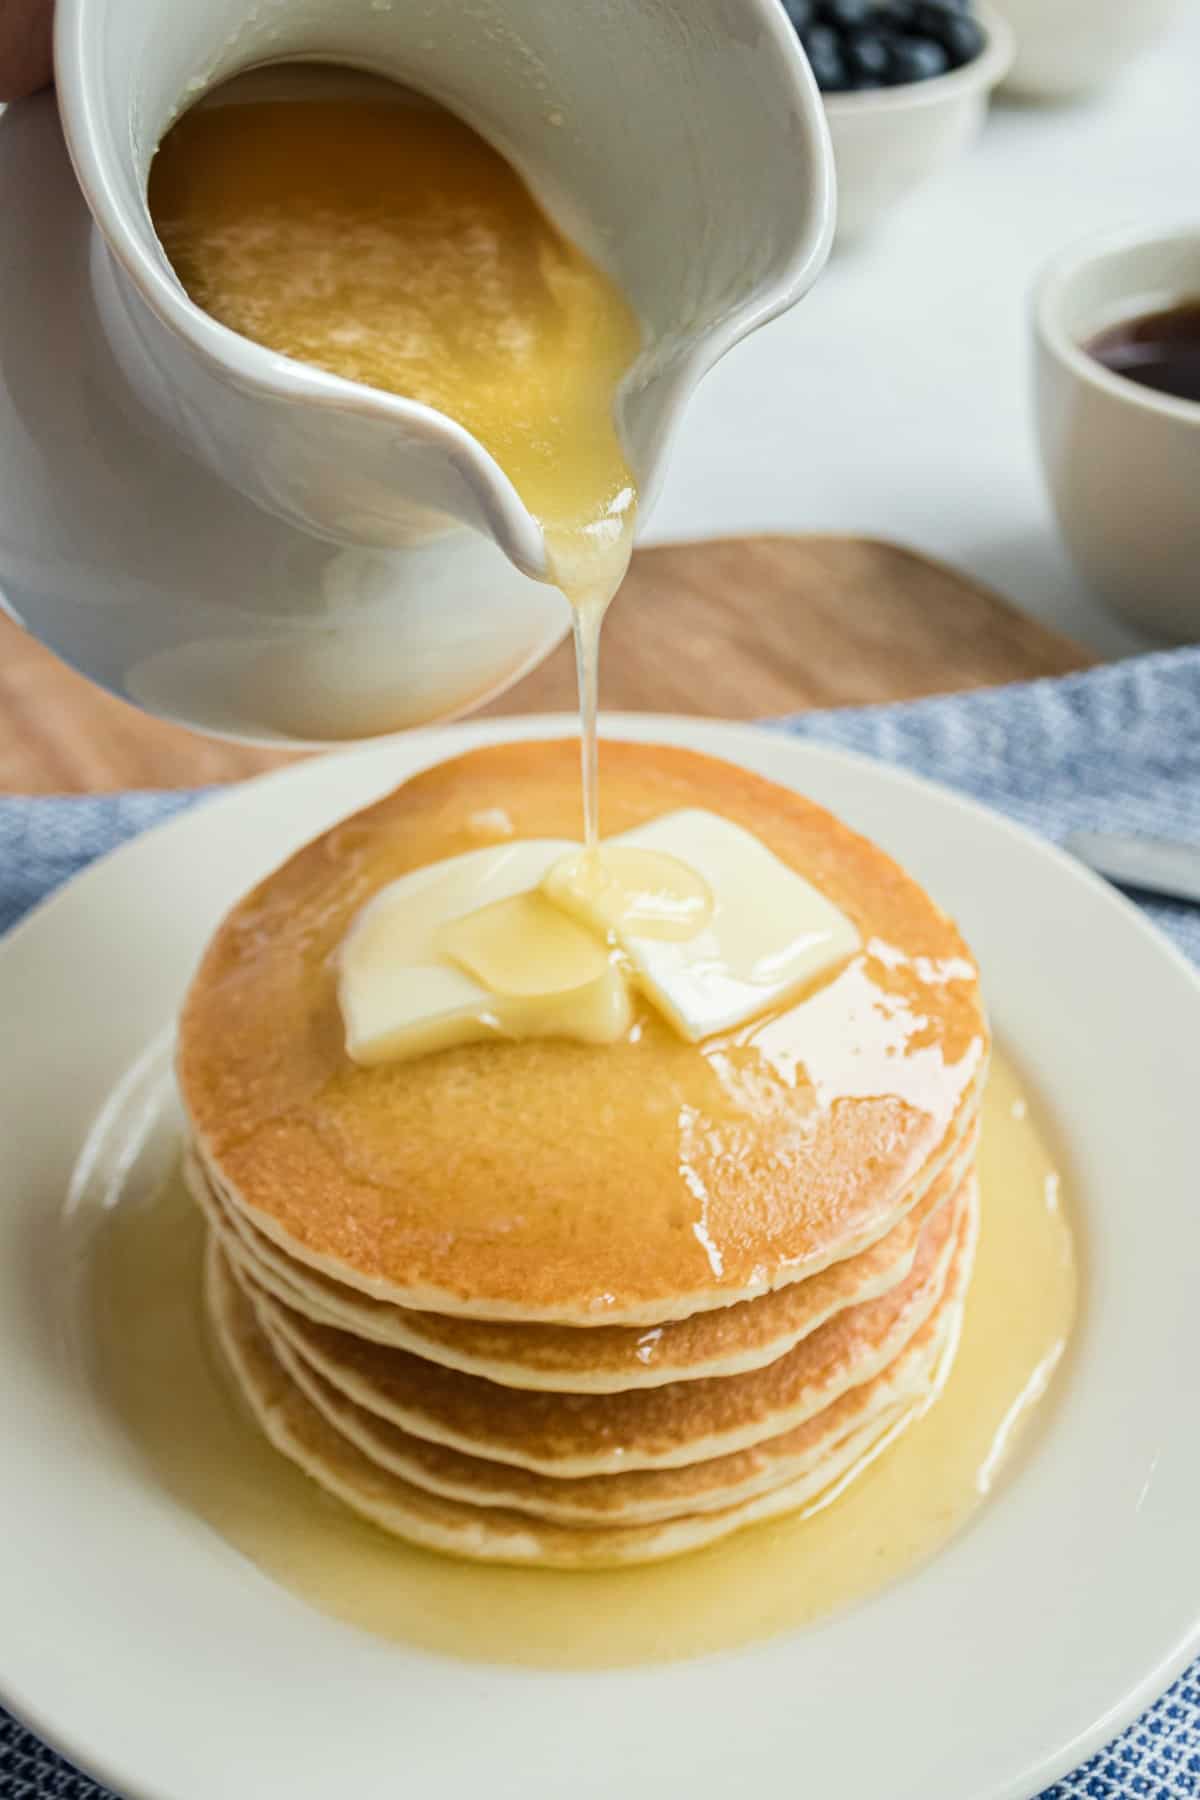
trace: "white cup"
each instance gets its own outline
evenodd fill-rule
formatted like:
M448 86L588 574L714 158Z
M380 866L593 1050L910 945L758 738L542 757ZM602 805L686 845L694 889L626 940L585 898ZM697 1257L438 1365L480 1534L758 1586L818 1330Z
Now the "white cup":
M1109 83L1162 35L1179 9L1179 0L994 0L1016 34L1016 53L1004 87L1019 96L1041 100L1071 99Z
M1085 579L1113 609L1145 628L1174 639L1200 639L1200 403L1162 394L1109 371L1085 347L1105 328L1200 296L1200 224L1171 231L1123 233L1094 240L1060 254L1043 273L1034 294L1037 429L1044 470L1064 538Z

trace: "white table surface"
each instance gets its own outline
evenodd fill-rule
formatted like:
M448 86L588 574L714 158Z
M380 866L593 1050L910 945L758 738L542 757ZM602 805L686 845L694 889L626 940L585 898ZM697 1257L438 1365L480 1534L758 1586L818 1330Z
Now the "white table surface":
M835 254L814 290L799 306L735 350L701 385L685 418L667 479L647 532L647 541L755 530L844 530L889 537L971 571L1029 612L1110 656L1148 646L1152 641L1107 615L1074 572L1056 530L1040 474L1032 427L1029 292L1037 269L1057 248L1097 230L1200 218L1200 6L1192 0L1160 48L1138 60L1118 86L1088 101L1050 107L996 101L980 142L908 202L878 234Z

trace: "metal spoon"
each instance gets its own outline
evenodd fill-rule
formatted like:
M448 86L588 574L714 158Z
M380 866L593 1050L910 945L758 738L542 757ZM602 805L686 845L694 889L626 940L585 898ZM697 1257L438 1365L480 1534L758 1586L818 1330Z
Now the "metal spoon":
M1153 838L1096 832L1075 832L1065 840L1065 848L1098 873L1118 885L1136 888L1151 893L1200 904L1200 846Z

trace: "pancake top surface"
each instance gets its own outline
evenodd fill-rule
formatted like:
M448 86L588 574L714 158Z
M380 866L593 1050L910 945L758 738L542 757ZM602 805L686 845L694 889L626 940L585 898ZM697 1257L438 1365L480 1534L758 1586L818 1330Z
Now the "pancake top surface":
M307 846L234 908L212 941L184 1006L178 1061L181 1090L203 1155L252 1219L302 1259L384 1298L434 1310L579 1323L663 1321L799 1279L887 1228L926 1169L966 1126L985 1070L987 1035L974 965L955 927L885 854L803 798L733 766L678 749L611 743L601 747L603 830L613 834L684 806L708 807L748 829L855 921L866 948L786 1010L694 1047L682 1041L647 1007L628 1042L601 1048L557 1040L480 1043L384 1067L358 1068L345 1055L333 957L356 911L389 881L412 869L480 846L477 819L502 809L518 837L577 836L580 804L577 743L562 740L491 747L430 769Z

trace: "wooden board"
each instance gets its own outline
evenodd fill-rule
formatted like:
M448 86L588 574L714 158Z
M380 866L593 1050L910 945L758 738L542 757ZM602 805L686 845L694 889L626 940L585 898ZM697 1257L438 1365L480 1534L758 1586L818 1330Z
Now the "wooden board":
M973 581L908 550L860 538L758 536L640 549L604 629L601 700L609 710L651 710L747 720L807 709L911 698L1071 672L1096 661L1086 649L1047 629ZM148 718L90 685L0 617L0 791L42 793L187 786L232 780L293 760L284 755L218 742ZM484 712L496 714L569 710L574 706L574 677L569 644Z

